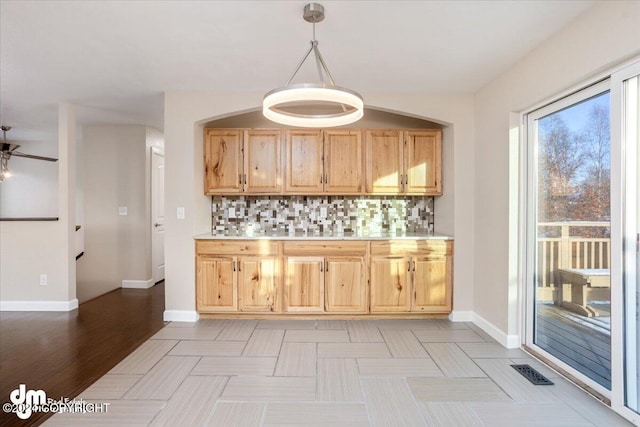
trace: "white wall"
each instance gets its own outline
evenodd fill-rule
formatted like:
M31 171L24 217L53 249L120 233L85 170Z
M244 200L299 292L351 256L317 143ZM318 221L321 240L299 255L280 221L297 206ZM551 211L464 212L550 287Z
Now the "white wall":
M51 217L58 217L58 177L59 163L42 161L13 156L7 163L12 176L0 184L0 218ZM15 129L7 132L7 142L20 144L18 150L25 153L56 158L58 157L58 141L57 128L53 127L30 132L23 129ZM12 136L18 131L22 131L27 134L24 141L13 141Z
M599 3L533 51L503 74L478 92L475 97L475 202L475 228L474 311L504 333L516 338L519 332L518 289L518 278L513 257L517 256L517 240L514 235L517 230L517 215L510 200L510 193L516 197L517 183L509 185L510 175L518 171L510 168L510 156L518 147L509 144L510 113L523 111L538 103L562 92L633 55L640 54L640 2L611 2Z
M170 317L177 312L195 310L195 279L193 235L205 232L210 228L210 199L203 194L202 125L210 120L253 110L260 106L263 94L257 93L167 92L165 96L166 213L166 315ZM472 311L473 295L473 209L474 150L473 97L466 95L438 95L391 93L364 93L364 98L367 105L373 108L404 113L450 125L444 134L443 172L443 186L445 195L439 198L436 205L436 231L455 235L456 240L454 291L454 310L464 312ZM175 214L177 206L186 208L186 219L177 221Z
M75 286L76 282L74 233L75 227L75 160L75 108L67 104L60 104L58 111L58 135L57 154L59 158L55 193L58 201L58 208L54 214L60 220L48 222L0 222L0 310L47 309L70 309L77 305ZM47 274L48 285L40 286L40 274ZM23 193L11 202L18 203L27 198Z
M151 277L150 209L148 144L162 138L161 134L144 126L126 125L85 126L83 133L83 149L85 254L77 261L78 275L78 300L83 302L122 286L122 281L148 281ZM127 216L119 216L119 207L127 207Z

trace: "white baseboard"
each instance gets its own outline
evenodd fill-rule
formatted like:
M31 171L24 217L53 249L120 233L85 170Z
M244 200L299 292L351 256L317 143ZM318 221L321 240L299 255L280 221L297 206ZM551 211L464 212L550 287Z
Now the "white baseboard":
M0 301L0 311L71 311L78 308L78 299L74 299L69 301Z
M521 344L519 335L508 335L503 332L494 325L482 317L475 313L473 313L473 323L476 325L506 348L519 348Z
M165 310L163 316L163 321L186 322L197 322L199 318L199 314L195 311L181 310Z
M452 311L449 316L449 320L453 322L473 322L474 316L475 313L471 311Z
M147 280L122 280L122 288L139 289L149 289L155 284L152 278Z

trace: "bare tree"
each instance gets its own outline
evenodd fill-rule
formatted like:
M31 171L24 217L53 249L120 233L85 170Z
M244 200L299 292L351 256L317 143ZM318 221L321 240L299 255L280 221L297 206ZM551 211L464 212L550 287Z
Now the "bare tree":
M571 205L576 203L574 196L578 194L579 186L577 178L578 171L584 163L585 157L582 149L584 136L571 133L561 117L555 114L544 118L539 121L539 170L541 174L539 181L539 192L541 199L539 216L542 221L555 221L571 219Z

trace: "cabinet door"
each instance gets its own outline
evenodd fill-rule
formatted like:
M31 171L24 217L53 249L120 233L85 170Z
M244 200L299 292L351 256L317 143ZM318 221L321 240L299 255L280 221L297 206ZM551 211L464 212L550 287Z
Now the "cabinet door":
M442 195L441 182L441 136L442 134L440 130L427 130L423 131L407 131L406 134L406 192L410 194L417 194L438 195Z
M362 190L362 172L363 168L362 157L362 140L360 131L336 130L324 131L324 162L325 172L324 179L326 192L346 194L353 193L360 193Z
M286 156L286 183L285 188L287 192L302 193L319 193L323 191L324 172L323 167L323 145L321 131L295 130L287 131Z
M281 156L280 151L281 143L280 130L250 130L244 132L244 173L243 177L244 189L245 193L277 193L281 191L281 173L280 162Z
M205 177L204 188L206 194L234 193L238 193L242 192L243 185L242 175L243 171L242 142L242 132L234 130L223 130L205 129L204 154Z
M363 257L327 257L325 274L326 304L326 312L350 312L365 313L367 310L366 297L366 271Z
M451 256L437 255L433 256L421 257L415 258L412 262L413 286L412 311L425 312L451 312L451 295L452 273Z
M371 295L370 312L410 312L410 262L411 258L407 257L372 257L371 262L370 291Z
M284 312L324 312L324 257L286 257L285 266Z
M397 194L403 191L403 154L404 148L402 131L381 131L371 130L366 132L366 165L365 169L366 175L366 189L368 193L391 194Z
M199 255L197 258L197 269L196 276L197 284L197 310L200 312L222 312L237 311L237 305L236 257L219 257L208 255Z
M257 311L261 312L266 311L272 312L278 310L276 303L279 278L277 257L241 257L238 261L238 307L239 311Z

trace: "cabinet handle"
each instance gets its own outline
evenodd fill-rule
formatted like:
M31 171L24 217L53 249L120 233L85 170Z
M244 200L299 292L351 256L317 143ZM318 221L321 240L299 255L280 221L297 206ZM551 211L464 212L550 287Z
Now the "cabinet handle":
M324 262L321 262L320 265L320 272L321 272L325 271L323 270Z
M320 180L320 184L323 184L323 175L321 174Z
M330 271L328 269L328 261L325 261L325 272L326 272Z
M233 266L233 270L235 273L236 269L236 263L234 260L232 263Z
M238 272L241 272L241 264L242 263L238 262Z
M326 184L328 183L328 179L326 173L324 176L324 183Z
M413 264L413 272L417 271L416 270L416 262L414 259Z
M242 185L242 174L239 174L239 185Z
M244 178L244 183L246 186L247 182L247 176L245 173Z
M406 271L410 272L411 270L411 261L408 261L408 270Z

